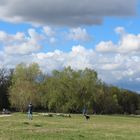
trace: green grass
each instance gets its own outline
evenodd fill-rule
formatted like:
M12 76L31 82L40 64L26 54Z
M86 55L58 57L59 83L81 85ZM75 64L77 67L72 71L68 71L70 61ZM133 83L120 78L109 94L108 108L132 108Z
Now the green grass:
M58 116L48 117L43 116L39 115L40 116L34 116L33 120L28 120L26 114L19 113L15 113L11 115L13 116L5 117L0 117L0 140L140 140L140 118L136 117L126 116L105 116L101 115L91 116L90 120L87 121L82 115L74 115L73 114L71 118L66 118Z

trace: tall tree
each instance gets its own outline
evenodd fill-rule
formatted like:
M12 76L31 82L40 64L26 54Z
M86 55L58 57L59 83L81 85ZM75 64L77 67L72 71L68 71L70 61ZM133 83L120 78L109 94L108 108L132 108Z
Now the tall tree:
M1 68L0 71L0 109L5 108L9 108L9 102L8 98L9 98L8 90L11 84L12 72L12 70L8 70L4 68Z
M47 94L46 98L47 100L49 110L54 109L54 111L73 112L81 112L83 107L85 106L90 109L93 109L93 103L94 95L96 92L96 87L98 83L97 73L93 70L88 69L76 71L72 70L69 66L62 71L53 71L53 72L52 76L48 79L47 84L48 89L46 90L48 91Z
M35 63L31 64L28 66L22 63L22 64L17 65L13 74L12 82L12 86L10 88L10 100L12 107L16 108L17 110L24 111L26 110L27 106L31 101L33 105L36 106L40 103L40 97L38 93L38 79L41 72L38 65Z

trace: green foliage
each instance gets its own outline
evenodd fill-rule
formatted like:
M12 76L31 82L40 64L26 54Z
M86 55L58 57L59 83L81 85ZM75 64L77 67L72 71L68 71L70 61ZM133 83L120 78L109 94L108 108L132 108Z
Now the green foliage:
M108 85L103 82L99 79L96 71L87 68L83 70L74 70L70 67L64 68L62 71L54 70L50 76L40 70L39 66L35 63L28 65L22 63L17 65L14 71L9 71L2 69L0 71L0 109L9 107L9 102L10 100L11 107L17 110L22 111L26 111L29 102L32 102L34 108L43 109L47 110L51 112L64 112L81 113L84 107L87 109L87 113L108 114L120 113L131 114L139 114L140 106L140 96L134 92L118 88L114 86Z
M91 108L93 105L94 94L96 93L96 87L98 83L97 73L95 71L88 69L86 69L82 71L81 70L77 71L72 70L69 66L68 68L66 68L62 71L53 71L53 75L48 79L47 84L47 94L46 98L49 100L47 101L49 110L52 110L56 112L81 112L84 105L85 106L88 108Z
M40 100L38 93L38 85L36 81L36 80L40 74L40 70L38 65L34 63L26 67L26 65L25 64L21 64L17 65L13 74L12 85L10 88L9 92L10 96L10 100L12 107L16 108L18 110L22 111L26 111L27 107L27 106L31 101L35 107L36 106L39 104Z

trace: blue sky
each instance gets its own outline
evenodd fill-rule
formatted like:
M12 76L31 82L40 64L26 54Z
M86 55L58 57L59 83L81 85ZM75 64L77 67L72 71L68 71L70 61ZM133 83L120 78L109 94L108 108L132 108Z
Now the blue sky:
M74 70L87 68L95 69L102 80L109 84L117 85L117 86L135 91L140 92L140 26L140 1L138 0L79 0L75 1L71 0L30 0L28 3L23 0L0 0L0 63L0 67L12 68L21 62L28 63L37 62L43 71L49 73L54 69L63 69L64 67L71 66Z

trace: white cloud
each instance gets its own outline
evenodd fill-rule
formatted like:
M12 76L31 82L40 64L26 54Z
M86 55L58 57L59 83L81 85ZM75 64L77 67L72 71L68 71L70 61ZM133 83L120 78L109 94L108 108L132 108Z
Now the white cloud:
M32 29L32 28L28 30L29 37L27 38L30 40L34 40L34 42L37 42L43 39L44 38L42 34L39 34L39 33L34 30L36 29Z
M25 34L21 32L17 32L16 34L9 34L3 31L0 31L0 41L3 45L4 54L5 53L9 55L15 54L20 55L24 55L40 50L41 47L39 43L37 43L41 40L43 40L43 36L39 34L34 30L36 29L30 29L28 30L28 34L26 37Z
M56 33L55 32L52 28L48 26L45 26L44 25L43 30L47 36L51 36L49 37L55 36Z
M73 46L72 49L71 53L70 51L66 58L66 62L65 62L64 66L70 66L74 69L85 69L86 67L91 68L93 68L94 64L92 62L91 64L91 59L94 58L95 55L93 50L91 49L89 49L89 50L80 45L76 46Z
M103 64L101 67L102 70L112 70L118 68L120 65L116 63L110 63L106 64Z
M127 34L123 36L121 41L120 42L119 46L118 47L118 51L122 53L129 53L131 50L131 52L135 52L140 51L140 34L136 35L132 34Z
M117 27L115 30L115 32L122 35L123 34L125 34L125 29L122 27Z
M91 57L95 57L93 56L95 55L93 50L88 50L83 47L84 46L79 45L77 46L73 46L71 51L72 52L66 53L62 51L56 50L54 52L42 53L38 53L33 55L34 57L34 61L35 61L40 64L40 65L44 70L45 71L50 72L54 69L61 69L65 67L70 66L74 69L83 69L87 67L92 68L93 68L93 64L91 62ZM48 66L50 67L45 67Z
M43 32L45 35L47 39L46 39L48 43L52 45L56 43L57 41L57 37L56 37L58 33L59 32L56 33L55 29L54 29L49 26L44 26L43 28Z
M97 53L92 49L87 49L84 47L80 45L77 46L73 46L71 51L69 52L65 52L58 50L51 52L43 53L45 52L40 52L28 54L29 55L26 54L18 56L11 55L7 55L1 52L0 54L1 58L0 65L5 65L8 67L13 67L17 64L21 62L29 63L36 62L38 63L43 70L44 71L48 73L55 69L61 70L65 67L70 66L75 70L79 69L83 69L87 67L93 69L95 69L98 73L99 77L104 81L108 83L123 83L124 81L124 87L126 82L139 82L139 79L140 67L138 67L140 64L140 58L139 56L135 56L132 54L125 55L116 53L117 54L103 54Z
M37 62L40 66L45 72L50 72L54 69L58 69L58 70L62 69L67 66L71 66L74 69L83 69L87 67L93 69L97 71L100 78L104 81L108 83L114 84L122 83L126 86L129 86L125 84L130 82L138 85L140 74L140 63L139 42L140 41L139 34L138 35L127 33L123 34L120 39L116 44L111 41L102 41L97 45L95 49L88 49L81 45L77 45L72 47L71 51L65 52L60 50L56 50L51 52L43 52L40 48L40 43L45 36L41 31L41 34L37 33L35 29L28 29L27 34L20 32L13 34L9 34L0 30L0 41L3 45L3 49L0 50L0 67L2 66L13 67L19 63L23 62L28 63Z
M91 37L89 36L86 30L86 29L83 28L83 29L79 27L77 28L70 29L68 36L68 39L76 41L80 40L78 41L89 41Z
M124 29L125 28L119 27L114 30L121 35L120 39L117 44L115 44L111 41L106 41L108 42L102 41L98 44L97 43L96 50L96 51L104 53L103 52L109 53L111 52L118 53L131 53L129 52L138 53L136 52L140 51L140 34L135 35L135 34L126 33Z
M65 67L70 66L75 70L79 69L83 69L87 67L93 69L95 69L98 73L99 77L104 81L108 83L123 83L124 81L124 87L126 82L130 82L135 81L135 83L139 81L135 78L139 78L140 68L136 66L140 65L140 57L132 54L125 55L117 53L115 54L103 54L98 53L92 49L87 49L83 46L79 45L77 46L73 46L71 51L67 53L59 50L55 50L54 52L42 53L37 53L33 55L33 61L34 61L40 64L41 68L45 71L50 72L54 69L62 69Z
M101 41L96 47L96 51L101 52L110 52L108 53L116 51L117 50L117 46L115 44L114 45L112 41L108 41L108 42Z
M6 40L7 36L7 35L4 31L0 31L0 41Z
M20 32L17 32L15 35L9 34L3 31L0 31L0 41L1 43L6 44L11 43L16 41L17 42L21 42L25 40L25 34Z
M16 54L23 55L31 53L35 51L37 51L42 47L40 46L34 42L30 41L28 41L28 42L20 44L20 45L6 46L4 50L7 54Z

